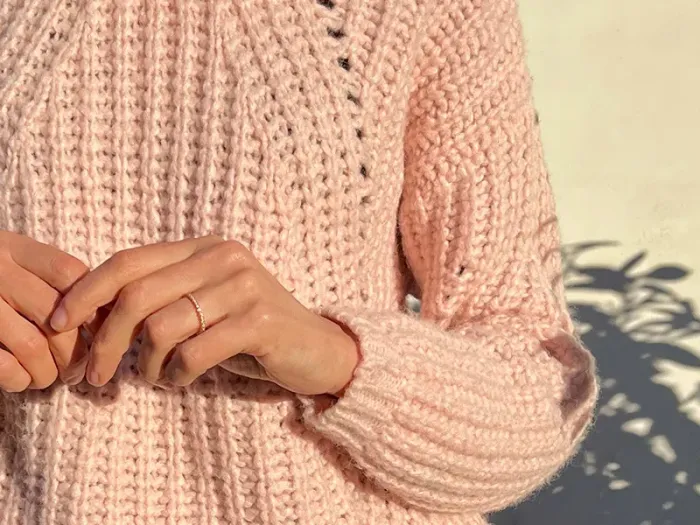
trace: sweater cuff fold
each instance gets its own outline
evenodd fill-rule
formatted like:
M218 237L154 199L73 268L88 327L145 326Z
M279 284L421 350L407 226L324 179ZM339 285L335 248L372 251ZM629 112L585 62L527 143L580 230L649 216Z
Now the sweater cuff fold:
M398 398L401 391L400 362L387 350L383 331L377 332L377 323L366 319L358 313L344 310L323 309L320 314L343 325L353 333L359 343L360 359L352 379L344 391L343 395L326 408L320 408L313 398L302 397L304 422L311 428L354 452L361 452L365 444L373 441L382 433L382 429L387 423L387 418L391 417L391 408L406 402Z
M305 425L347 451L356 465L373 481L408 504L424 510L444 512L488 512L516 502L553 475L571 454L590 420L595 393L591 355L570 335L559 332L558 328L539 329L527 319L505 316L463 326L457 333L446 332L429 322L402 313L357 312L350 310L326 310L319 313L346 326L358 339L361 359L343 396L322 408L317 398L301 398Z

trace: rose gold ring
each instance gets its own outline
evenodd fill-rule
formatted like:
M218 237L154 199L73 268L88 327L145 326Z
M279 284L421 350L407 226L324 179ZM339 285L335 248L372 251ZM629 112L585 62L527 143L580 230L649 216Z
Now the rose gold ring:
M207 329L207 325L205 317L201 307L199 303L192 293L185 294L185 296L192 304L196 312L197 317L200 325L200 328L198 334L202 333Z

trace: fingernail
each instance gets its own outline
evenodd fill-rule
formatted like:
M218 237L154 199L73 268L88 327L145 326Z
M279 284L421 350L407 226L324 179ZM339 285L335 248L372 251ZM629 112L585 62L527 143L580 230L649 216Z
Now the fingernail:
M102 385L99 374L96 369L90 369L88 373L88 381L92 386L96 386L97 387L102 386Z
M68 373L64 379L64 383L69 386L74 386L81 382L83 377L83 374L75 372L71 371L73 372Z
M181 375L182 369L174 362L176 358L173 358L169 364L165 367L162 379L164 381L171 385L177 385Z
M60 305L55 311L52 316L50 323L53 329L57 331L61 331L66 325L68 321L67 317L67 313L63 305Z
M163 375L161 379L161 380L166 382L171 383L174 381L175 377L177 374L176 368L169 365L164 369L164 371Z
M86 354L78 361L70 366L65 372L65 376L64 382L67 384L72 386L81 382L85 376L85 371L89 356L90 355Z

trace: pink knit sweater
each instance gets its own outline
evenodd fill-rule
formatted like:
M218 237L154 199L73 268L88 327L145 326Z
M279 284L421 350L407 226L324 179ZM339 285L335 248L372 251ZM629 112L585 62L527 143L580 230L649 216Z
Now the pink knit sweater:
M303 304L345 322L360 340L362 361L344 397L325 409L273 385L235 375L250 362L241 357L211 371L189 388L164 392L142 381L134 366L135 342L115 379L104 388L55 386L46 391L1 396L0 525L232 524L279 525L484 524L483 514L519 501L556 473L573 452L590 420L596 389L591 357L573 334L560 285L557 222L543 161L514 0L1 0L0 5L0 229L17 231L68 251L93 266L126 247L213 233L243 242ZM423 298L420 319L405 312L403 300L414 278Z

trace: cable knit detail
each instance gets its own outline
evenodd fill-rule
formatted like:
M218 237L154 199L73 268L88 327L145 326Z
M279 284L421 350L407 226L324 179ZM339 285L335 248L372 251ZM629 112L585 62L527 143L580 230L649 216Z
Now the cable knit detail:
M306 306L347 326L359 339L362 360L344 396L322 411L317 402L216 367L186 389L162 390L146 383L136 374L137 340L113 380L103 388L56 385L44 391L0 395L0 525L110 525L122 523L293 525L485 525L483 514L522 499L561 468L585 434L597 395L592 359L574 336L560 281L557 226L532 105L520 29L513 0L365 0L248 0L5 0L0 3L0 229L16 231L65 250L95 267L120 249L212 233L242 242ZM421 288L421 317L405 313L404 298L413 280Z

